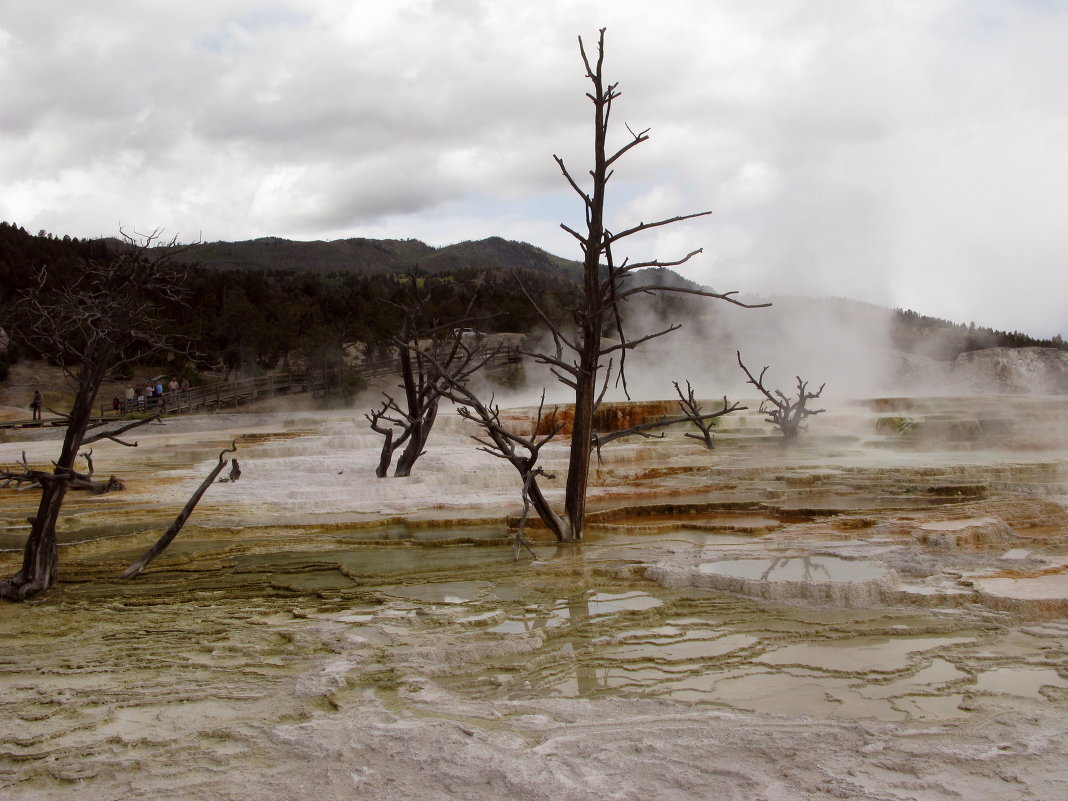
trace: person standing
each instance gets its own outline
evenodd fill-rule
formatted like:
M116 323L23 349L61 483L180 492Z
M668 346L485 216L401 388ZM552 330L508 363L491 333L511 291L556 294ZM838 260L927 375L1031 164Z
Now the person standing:
M38 421L42 419L42 410L43 400L40 391L36 389L31 403L32 417L33 421Z

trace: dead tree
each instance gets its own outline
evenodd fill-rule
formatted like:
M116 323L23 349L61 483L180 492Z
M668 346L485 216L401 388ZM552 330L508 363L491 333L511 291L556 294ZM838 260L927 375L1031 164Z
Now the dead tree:
M469 369L476 360L475 351L463 342L462 329L472 320L468 315L459 320L442 323L432 318L432 296L419 286L419 275L409 272L409 297L406 303L390 303L403 312L402 332L393 340L397 346L402 395L399 400L389 393L384 393L380 406L365 415L373 431L383 436L383 442L375 475L380 478L386 477L396 451L403 447L394 471L394 477L408 477L417 461L425 452L425 447L436 420L443 388L448 385L448 378L469 377L474 371ZM432 360L425 350L427 339Z
M522 489L523 508L513 546L514 553L517 559L521 545L530 550L523 538L527 516L532 506L546 526L560 539L566 523L552 508L536 480L540 475L550 479L556 477L544 471L538 464L541 448L559 434L565 424L558 420L558 411L556 407L546 413L543 391L536 415L530 422L529 432L519 431L501 421L500 410L493 397L484 403L466 382L471 375L484 367L494 354L482 354L478 359L470 355L471 363L465 370L457 373L447 370L435 353L418 349L419 354L441 378L440 395L458 405L458 415L482 428L483 435L474 435L473 439L479 444L479 449L511 464L519 473Z
M571 174L560 156L553 156L568 184L582 200L586 223L582 233L563 223L561 227L576 239L583 254L583 276L575 308L571 309L573 328L566 330L555 324L527 292L528 298L551 333L553 346L549 351L524 354L549 367L555 378L574 392L574 416L563 513L559 516L540 499L536 477L526 480L530 467L521 470L535 509L560 542L581 540L592 449L600 442L639 432L638 428L599 437L594 427L595 412L613 379L629 399L625 369L626 354L643 343L678 329L677 323L650 333L636 335L625 332L622 308L627 299L638 294L683 293L719 299L744 307L751 307L735 298L736 292L720 293L654 283L630 286L629 279L639 268L680 266L702 251L696 250L675 261L616 262L616 247L631 236L678 222L707 215L706 211L638 224L614 233L605 228L604 215L607 186L616 164L628 151L649 139L648 129L637 132L628 127L629 139L617 149L609 151L607 143L612 107L620 93L615 83L606 83L603 75L604 29L600 31L595 61L591 61L579 37L579 48L586 75L592 86L587 94L594 106L594 163L589 173L593 184L587 192ZM475 414L491 439L495 438L493 410L487 415Z
M788 446L794 444L800 431L805 428L804 422L808 417L824 412L826 409L809 409L807 405L809 401L819 398L825 386L824 382L816 392L808 392L808 383L797 376L797 391L796 398L791 398L779 389L769 390L763 383L768 366L763 367L758 377L754 377L741 360L740 352L736 352L738 364L748 377L747 383L754 385L766 399L761 404L759 411L767 416L764 420L776 427L783 436L783 445Z
M726 396L723 397L722 408L711 415L701 413L702 408L696 399L691 384L687 380L687 394L683 394L678 382L672 382L679 397L679 407L687 419L698 427L700 434L686 433L686 437L696 439L702 442L707 449L713 449L714 445L711 430L712 420L735 411L743 410L748 408L737 402L729 404Z
M554 478L538 466L541 449L564 428L555 407L547 412L544 403L544 392L528 432L517 431L502 422L499 407L492 397L487 405L465 384L459 381L449 380L443 394L459 405L459 415L483 428L484 436L474 436L483 451L506 461L516 469L521 480L524 509L514 551L518 554L518 545L521 541L528 508L532 507L546 526L561 540L559 533L565 526L565 521L553 510L537 481L538 476Z
M228 453L236 452L236 440L232 442L231 447L220 452L217 464L192 495L173 523L154 545L120 575L121 578L128 579L137 577L154 558L164 551L179 533L205 493L228 463L224 456ZM232 468L229 478L222 481L236 481L240 476L240 470L235 457L232 463Z
M656 420L640 424L624 429L605 433L593 432L593 449L597 451L599 459L601 448L611 442L623 438L636 435L648 438L665 438L665 433L651 434L647 432L656 429L661 429L681 423L694 423L700 426L706 426L709 421L728 413L747 408L736 403L728 407L724 397L724 409L714 412L701 414L698 407L697 413L692 413L683 408L684 414L676 417ZM686 436L698 438L687 432Z
M104 259L84 262L74 275L55 276L42 269L37 287L19 297L13 312L24 344L63 367L75 390L61 450L52 472L40 476L41 498L24 549L22 567L8 580L0 581L0 598L22 601L54 585L57 576L58 556L55 528L67 492L75 476L74 463L83 444L106 438L118 440L115 431L87 437L97 393L108 370L163 349L169 344L159 327L165 305L181 302L183 296L181 275L169 266L180 252L174 239L163 244L158 231L136 240L123 232L124 242ZM166 250L156 251L162 243Z

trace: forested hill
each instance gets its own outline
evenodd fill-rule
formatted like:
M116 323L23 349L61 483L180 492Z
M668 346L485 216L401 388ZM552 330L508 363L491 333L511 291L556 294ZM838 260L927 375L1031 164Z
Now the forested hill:
M188 303L169 306L165 326L183 337L198 356L198 365L247 372L294 364L329 364L358 349L381 355L401 329L402 307L412 303L413 284L433 301L424 312L429 319L446 324L462 320L487 332L529 332L542 322L517 282L516 276L548 317L562 323L576 294L575 267L529 245L495 238L436 250L421 243L350 240L339 243L296 243L277 240L199 246L181 256L193 262L184 278ZM35 236L17 226L0 221L0 328L14 334L8 321L10 307L20 292L32 289L42 268L60 286L74 281L84 260L103 260L125 244L116 239L84 240L41 233ZM0 381L5 361L20 357L17 336L12 347L0 352ZM407 275L418 271L415 283Z
M366 274L407 272L416 268L425 273L452 272L463 268L531 271L575 279L580 276L580 264L557 257L529 244L495 237L434 248L418 240L382 240L359 238L330 241L297 241L268 237L248 241L203 243L187 248L182 258L208 269L277 272L349 273Z
M187 339L203 363L243 371L338 358L361 342L371 353L388 350L401 325L400 307L410 302L413 283L405 274L419 269L418 287L434 299L425 312L438 322L471 318L468 324L487 332L532 332L543 323L515 277L550 319L565 326L578 291L578 266L528 244L493 238L436 249L415 240L348 239L335 242L294 242L278 239L198 245L182 256L197 263L184 278L190 303L173 306L165 323ZM34 286L41 268L62 285L74 280L83 261L106 259L119 240L86 240L43 233L33 235L14 225L0 222L0 328L10 329L8 311L17 294ZM993 347L1066 346L1060 338L1039 341L1023 334L949 322L902 310L893 312L873 306L871 314L893 314L892 342L900 350L952 361L961 352ZM647 309L674 323L687 316L709 314L709 305L687 294L657 298ZM638 272L635 283L693 289L697 286L668 269ZM17 350L0 354L0 375L6 358L17 358ZM853 302L827 299L828 304Z

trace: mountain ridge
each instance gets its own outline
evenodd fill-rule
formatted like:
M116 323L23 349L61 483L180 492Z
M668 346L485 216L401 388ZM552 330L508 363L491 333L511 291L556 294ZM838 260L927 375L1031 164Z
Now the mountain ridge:
M439 247L431 246L417 239L373 239L357 237L347 239L306 241L267 237L231 242L220 241L183 246L180 260L212 270L248 270L274 272L314 272L371 274L419 271L430 273L451 272L462 268L520 270L530 270L575 280L581 275L581 266L578 262L555 256L531 244L493 236L480 240L470 240Z

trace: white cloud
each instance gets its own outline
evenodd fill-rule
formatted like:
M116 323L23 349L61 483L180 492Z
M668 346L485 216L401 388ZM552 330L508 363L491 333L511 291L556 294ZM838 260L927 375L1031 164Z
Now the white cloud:
M26 227L80 235L112 234L120 221L218 240L267 235L307 238L417 235L438 244L494 234L527 239L564 255L578 254L557 224L582 222L582 210L550 157L557 152L577 176L588 168L591 115L575 40L580 33L592 49L598 27L608 27L607 73L624 90L614 112L616 145L627 140L623 122L653 135L617 166L612 222L710 209L713 216L635 239L633 258L673 258L701 246L706 252L683 271L718 287L843 295L1041 335L1068 331L1068 315L1058 294L1068 237L1059 219L1068 178L1065 154L1068 12L1062 3L941 0L878 3L663 0L654 13L644 2L411 0L394 2L224 0L175 4L122 1L33 3L14 0L0 23L0 216Z

